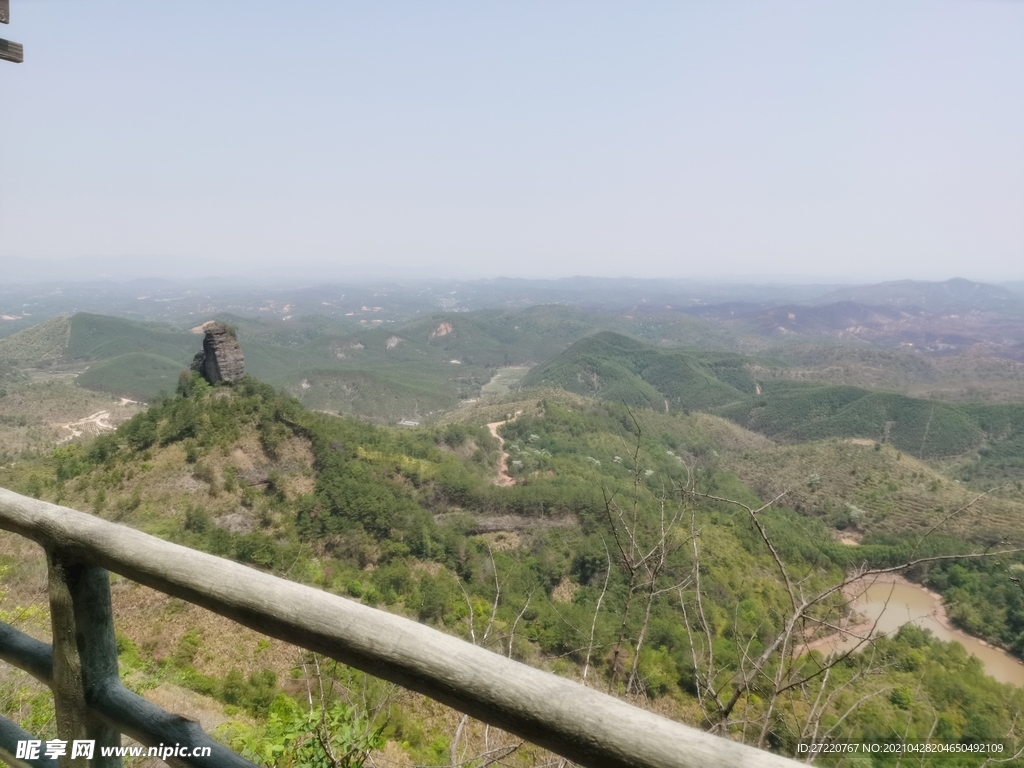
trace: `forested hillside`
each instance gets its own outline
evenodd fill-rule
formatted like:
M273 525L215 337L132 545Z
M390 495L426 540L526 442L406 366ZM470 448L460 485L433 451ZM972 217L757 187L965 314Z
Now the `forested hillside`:
M692 723L786 753L815 728L853 739L908 733L924 737L940 726L944 738L981 740L1005 737L1024 705L1021 692L994 682L960 651L908 629L826 669L820 653L794 654L800 644L839 622L848 609L842 591L831 591L849 569L972 550L973 544L945 533L866 536L856 549L837 542L827 518L795 511L783 500L752 515L764 502L728 466L728 452L762 444L712 416L552 395L507 401L501 427L512 485L496 484L501 448L480 421L415 430L391 430L316 412L256 381L212 389L196 375L180 379L177 393L131 419L115 433L0 469L0 485L74 507L402 614ZM221 737L259 746L270 731L245 725L294 708L290 697L304 697L302 655L245 633L225 636L223 626L192 607L153 597L126 583L114 589L125 675L139 690L182 690L237 720L220 728ZM454 721L408 694L382 701L379 689L361 677L336 669L352 701L368 701L365 725L416 764L449 765ZM46 608L34 603L41 563L20 545L4 556L3 610L27 630L46 635ZM46 731L46 700L22 679L4 682L0 704ZM160 620L169 611L185 611L172 634ZM509 760L536 765L536 753L524 748ZM701 381L713 378L711 367L694 367ZM350 719L365 710L344 709Z
M532 370L523 382L523 386L553 386L577 393L649 408L669 410L705 410L744 398L744 391L754 392L755 380L744 367L744 359L738 356L702 355L675 350L656 348L617 333L601 332L580 340L560 355Z
M522 386L551 386L627 404L666 410L701 410L728 418L745 428L779 441L795 443L832 438L861 439L890 444L908 454L927 459L961 457L960 479L995 485L1020 478L1024 462L1024 408L1021 404L951 403L845 385L826 385L762 376L763 365L754 359L704 352L657 348L619 334L604 332L584 338L556 357L530 371Z
M485 393L486 384L503 368L537 366L526 386L550 385L654 408L730 407L736 419L762 421L781 434L798 426L814 437L857 430L884 433L893 412L910 406L891 397L897 394L937 398L947 404L1017 403L1024 370L1018 362L980 352L950 356L944 334L894 348L884 338L875 343L832 337L804 327L830 308L775 308L764 311L795 328L771 340L746 327L743 308L705 307L706 318L668 306L609 311L561 305L440 312L434 304L406 307L396 316L385 307L363 304L342 315L279 315L292 305L272 302L258 308L276 313L250 318L229 310L212 314L235 328L244 347L248 372L262 380L288 391L309 407L393 424L402 419L434 420ZM189 364L200 342L188 329L201 325L200 315L190 312L186 325L176 327L81 312L54 318L0 339L0 376L8 381L77 375L78 384L91 390L145 402L174 390L177 373ZM940 408L934 434L923 432L929 418L914 414L905 436L899 427L893 435L922 455L943 456L974 440L968 434L951 443L943 432L952 412ZM878 403L866 401L831 424L805 425L798 419L807 397L813 409L837 397L829 388L851 386L885 396ZM759 390L789 393L791 402L773 403L766 413L757 397Z

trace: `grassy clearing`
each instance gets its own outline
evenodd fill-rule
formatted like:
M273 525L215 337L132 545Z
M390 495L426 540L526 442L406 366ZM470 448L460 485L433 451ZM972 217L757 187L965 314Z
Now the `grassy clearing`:
M488 383L483 385L480 392L481 397L502 397L508 395L515 389L530 370L530 366L513 366L498 369Z

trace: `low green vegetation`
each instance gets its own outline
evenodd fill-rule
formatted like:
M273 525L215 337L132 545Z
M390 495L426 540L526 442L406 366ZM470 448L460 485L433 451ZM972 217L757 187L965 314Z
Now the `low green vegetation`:
M951 620L966 631L1012 651L1019 656L1024 657L1024 568L1024 556L1019 553L1014 555L984 560L944 563L936 565L927 570L923 583L944 595Z
M624 315L558 307L424 314L398 324L376 317L372 306L354 318L224 319L236 326L252 379L215 388L185 370L202 337L181 329L85 314L58 318L0 339L0 484L413 618L520 660L578 680L691 723L791 755L810 733L846 740L936 738L973 743L1017 735L1022 693L985 677L978 661L912 627L831 665L817 653L794 654L795 638L814 639L848 611L842 593L828 590L858 567L893 567L914 558L941 558L912 568L907 575L944 595L953 622L999 646L1024 655L1024 558L1015 553L965 560L956 555L1023 544L1021 481L1024 470L1024 407L1005 393L986 402L908 396L906 383L956 379L948 363L892 350L787 341L754 358L720 350L739 346L703 321L670 311ZM325 765L326 749L356 765L385 744L419 765L449 765L463 737L462 754L483 754L484 733L458 732L452 718L412 694L398 696L338 665L321 674L319 662L260 638L226 633L191 606L120 584L119 649L126 683L138 690L187 692L229 717L218 735L258 764ZM0 556L0 613L35 630L45 626L45 608L24 601L39 568L21 554ZM14 675L0 680L0 708L44 736L52 734L52 704L31 682ZM511 766L538 763L538 752L525 746L506 759ZM792 584L819 599L797 610ZM164 638L157 629L172 614L179 629ZM381 428L402 418L427 425L409 429ZM109 432L141 407L119 398L154 403ZM54 378L78 373L76 384ZM498 441L484 425L498 423Z
M1024 516L1024 503L1015 483L984 495L936 470L928 464L888 445L866 441L832 439L807 443L740 447L723 450L719 459L764 498L785 492L786 503L804 514L815 516L831 526L855 536L871 533L923 533L950 515L954 515L946 529L984 546L1004 538L1018 545L1024 544L1024 532L1018 523Z
M65 353L66 358L72 361L90 361L108 359L130 352L147 354L174 360L184 357L188 361L198 346L199 337L187 331L178 330L159 323L146 323L87 313L79 313L70 318L70 332Z
M500 446L481 423L456 423L412 430L388 429L308 410L296 400L250 378L233 387L211 387L194 373L176 381L176 391L112 433L0 470L0 484L71 506L426 622L497 651L638 701L653 701L661 712L790 754L812 726L844 739L890 739L940 728L943 738L971 742L1005 737L1024 707L1020 692L986 678L976 660L911 629L823 672L823 658L772 652L794 608L780 568L800 576L802 591L823 593L854 565L892 566L912 556L956 554L974 546L951 532L870 534L855 549L837 542L833 529L848 522L783 504L751 516L741 505L759 507L766 495L743 480L743 466L729 467L729 457L745 450L737 427L697 412L635 408L619 402L552 396L495 406L523 412L500 427L514 485L496 485ZM183 686L260 725L226 727L225 738L265 764L317 764L309 729L326 719L354 725L344 747L357 755L391 741L420 764L447 764L452 729L411 703L359 712L332 696L310 713L305 690L286 684L295 661L245 667L204 658L204 649L216 639L202 627L185 633L169 648L134 625L135 638L121 641L123 662L138 678ZM978 574L970 578L950 564L916 574L964 591L965 599L1010 600ZM694 381L718 381L711 392L740 392L740 370L729 357L689 367ZM802 613L800 633L836 622L846 607L837 592ZM981 615L981 621L1013 625L1019 606L1008 604L1005 614ZM759 677L745 677L746 664L766 653ZM896 449L852 446L882 461Z
M731 419L745 427L782 440L797 442L833 437L865 438L890 443L899 449L919 457L941 457L958 455L979 447L987 435L980 423L979 414L957 404L933 402L897 394L871 392L853 387L821 387L778 382L773 385L765 384L762 397L720 409L716 412ZM996 409L1014 406L988 406Z

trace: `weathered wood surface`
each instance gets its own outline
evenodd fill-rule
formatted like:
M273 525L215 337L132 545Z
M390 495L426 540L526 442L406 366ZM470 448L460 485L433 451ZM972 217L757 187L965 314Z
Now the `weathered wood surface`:
M48 552L48 587L53 643L52 689L54 694L55 712L58 738L70 745L73 741L87 739L92 716L85 701L85 697L72 598L72 577L67 571L68 562L58 555ZM88 761L85 757L71 758L69 753L58 758L59 768L89 768Z
M22 44L16 43L8 40L0 39L0 60L4 60L16 63L23 63L24 53Z
M16 759L17 742L36 738L5 718L0 717L0 764L5 763L16 768L53 768L53 761L44 756L32 760Z
M62 709L72 713L75 721L64 725L69 733L82 732L83 736L60 736L70 742L74 737L95 741L96 753L92 760L64 758L69 768L122 768L122 759L118 756L102 756L100 747L121 747L121 733L89 708L97 690L111 682L120 686L108 574L104 569L75 562L48 551L49 586L53 632L53 686L59 726ZM74 677L61 681L60 664L62 659L74 670ZM70 633L70 644L57 644L58 626L61 632ZM63 603L66 592L67 606Z
M500 656L406 619L315 589L283 580L238 564L163 541L137 531L78 512L0 489L0 525L73 559L117 572L145 585L202 606L260 632L325 655L428 696L592 768L768 768L797 765L794 761L673 722L581 685Z
M0 0L0 23L8 24L10 20L10 9L9 0Z
M149 746L181 744L193 747L210 747L210 757L189 759L168 757L164 760L173 767L192 768L256 768L252 764L209 737L196 722L167 712L123 687L116 674L102 674L102 665L83 664L83 669L99 669L101 673L94 678L83 674L85 697L90 713L106 722L111 729L130 736L140 743ZM0 621L0 660L27 671L48 687L53 687L52 662L53 656L51 647ZM4 730L0 727L0 760L6 748L15 749L17 738L8 743L4 741ZM35 738L18 729L20 739ZM83 655L88 659L95 653L86 647ZM82 601L84 610L89 611L88 601ZM41 764L54 768L52 760ZM102 614L93 620L103 621Z
M22 669L49 687L52 687L52 651L51 646L25 634L5 623L0 622L0 660Z

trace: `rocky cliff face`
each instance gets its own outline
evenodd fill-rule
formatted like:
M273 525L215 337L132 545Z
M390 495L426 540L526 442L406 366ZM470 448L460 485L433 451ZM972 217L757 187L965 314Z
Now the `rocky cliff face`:
M191 365L191 369L199 372L209 383L214 384L220 381L234 382L244 377L244 359L240 345L234 334L223 323L211 322L201 327L204 332L203 351L196 354Z

